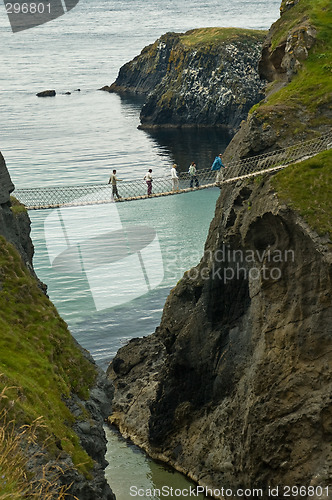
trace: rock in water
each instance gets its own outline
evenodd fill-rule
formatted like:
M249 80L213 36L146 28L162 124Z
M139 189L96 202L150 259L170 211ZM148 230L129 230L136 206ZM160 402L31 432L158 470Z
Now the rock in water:
M36 94L36 96L41 97L51 97L56 96L56 91L54 90L46 90L41 92L40 92Z

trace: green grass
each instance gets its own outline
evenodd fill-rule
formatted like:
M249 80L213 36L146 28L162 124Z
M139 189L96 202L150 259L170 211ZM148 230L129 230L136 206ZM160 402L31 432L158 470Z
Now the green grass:
M11 209L14 215L16 215L22 213L27 213L27 211L24 205L19 202L14 196L12 196L10 197L11 205Z
M312 158L297 164L288 167L273 177L272 184L277 193L280 200L284 201L292 208L297 211L316 232L320 235L329 234L332 238L332 198L331 194L332 178L332 150L328 150Z
M325 113L320 110L330 108L332 99L332 0L301 0L297 5L285 12L275 24L273 30L274 34L271 43L272 50L282 42L286 40L289 30L296 28L304 28L309 21L317 30L317 36L316 43L309 52L309 57L303 62L298 72L287 85L273 94L265 101L261 101L251 112L255 111L264 120L272 121L277 130L284 125L283 121L278 122L278 117L271 114L272 109L278 110L279 105L284 108L284 115L287 115L287 122L290 127L286 128L287 134L292 134L304 131L308 124L301 125L301 119L295 115L301 108L305 114L312 117L309 127L316 128L331 122Z
M87 398L96 376L95 369L83 356L69 332L65 323L59 316L55 308L38 287L36 281L29 274L15 248L0 236L0 361L1 387L15 387L7 392L11 417L20 425L29 424L37 418L42 416L44 426L40 433L41 441L50 436L49 451L53 453L59 452L59 446L55 443L61 443L61 447L72 456L74 462L84 474L88 475L93 463L92 460L80 446L78 437L71 428L74 418L62 399L75 392L82 398ZM12 407L10 401L16 402Z
M331 20L331 11L332 9L331 0L300 0L298 4L284 12L280 18L275 24L274 34L271 41L271 50L273 50L281 43L286 40L288 32L294 28L305 23L309 19L314 26L321 31L320 32L319 39L329 43L329 37L325 30L329 27Z
M332 62L332 52L325 56L327 61L326 66L322 63L321 55L316 48L311 53L308 59L299 73L288 85L271 96L266 103L270 106L275 106L282 103L286 103L289 108L297 109L301 106L305 107L309 113L314 114L320 106L328 106L331 101L332 87Z
M263 41L268 31L233 28L234 27L227 28L203 28L191 30L181 35L180 40L185 45L191 47L208 44L216 44L227 41L228 42L242 40L257 42L258 41Z

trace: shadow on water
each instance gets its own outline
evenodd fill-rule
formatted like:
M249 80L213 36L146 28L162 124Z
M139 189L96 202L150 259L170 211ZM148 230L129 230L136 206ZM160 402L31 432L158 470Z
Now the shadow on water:
M137 114L139 114L146 100L146 95L130 93L126 93L124 94L117 94L120 98L122 106L129 106L139 113Z
M232 137L224 128L208 127L190 127L176 128L168 128L144 129L142 130L153 143L158 152L159 156L170 158L172 162L177 164L179 171L187 171L190 163L194 161L199 169L209 168L217 154L224 151L232 138ZM132 94L120 95L121 103L123 108L129 107L139 112L145 102L146 96Z
M190 127L186 128L163 128L151 130L144 130L159 146L163 150L165 155L169 157L178 165L179 171L187 171L190 163L194 161L199 169L204 169L210 167L217 154L224 151L232 138L226 131L218 128L195 128Z

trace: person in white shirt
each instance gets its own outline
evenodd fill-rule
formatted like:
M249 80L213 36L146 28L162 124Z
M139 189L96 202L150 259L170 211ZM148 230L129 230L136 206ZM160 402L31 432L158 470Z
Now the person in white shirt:
M172 191L179 191L179 180L177 174L177 170L176 172L177 165L175 164L173 164L173 166L171 170L172 189Z
M146 180L147 188L147 194L149 197L152 193L152 180L153 182L152 175L152 169L149 169L147 174L144 177L145 182Z

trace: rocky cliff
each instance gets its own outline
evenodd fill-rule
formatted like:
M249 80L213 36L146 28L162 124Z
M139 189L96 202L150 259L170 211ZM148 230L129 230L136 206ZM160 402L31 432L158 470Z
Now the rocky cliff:
M161 324L152 337L134 340L119 351L109 371L116 388L112 420L124 435L128 436L154 456L166 461L204 485L216 488L220 485L236 490L242 487L263 489L265 499L269 485L328 485L332 475L332 423L331 386L332 254L328 237L319 238L303 220L278 199L270 181L239 186L224 193L217 206L215 217L211 225L204 256L198 267L187 273L171 293L166 303Z
M222 188L201 262L181 279L166 301L160 326L152 336L133 340L119 351L107 372L115 385L112 420L123 433L154 456L169 463L201 484L213 488L215 498L226 498L220 490L221 486L232 490L231 498L243 498L243 489L261 488L261 498L269 499L268 487L280 488L274 498L287 498L285 486L305 487L304 492L292 494L292 498L330 498L331 491L326 490L332 479L332 406L331 402L332 340L332 279L331 222L332 205L329 187L332 181L332 155L330 151L271 177L261 177ZM225 153L225 157L249 156L256 152L280 147L331 127L328 111L330 81L324 77L327 70L316 66L323 53L328 68L331 63L331 38L326 35L330 25L324 0L313 1L282 1L282 17L270 32L263 59L266 68L267 55L286 41L285 47L304 20L311 25L310 33L316 32L314 45L311 41L307 57L291 64L292 70L277 78L274 89L268 88L265 100L252 111ZM308 80L316 85L308 96ZM266 77L275 78L275 72L266 72ZM308 128L298 126L297 116Z
M62 498L61 494L66 490L67 497L82 500L111 500L115 498L104 477L106 442L103 426L104 420L111 410L110 403L112 387L87 353L75 341L45 294L45 286L37 280L32 266L33 246L30 237L30 223L28 215L24 207L9 197L14 188L3 158L0 154L0 390L0 465L1 473L0 486L1 492L13 498L41 498L45 499Z
M269 82L265 90L265 97L251 109L247 120L242 123L239 133L233 139L227 151L227 158L232 159L241 158L274 150L303 140L312 138L331 129L332 113L332 54L331 43L332 35L331 28L332 18L330 0L318 0L314 3L303 0L283 0L281 4L281 18L273 24L263 45L262 54L259 64L259 71L262 78Z
M250 108L262 98L263 83L258 75L258 64L263 40L267 32L225 28L207 28L190 31L184 34L168 33L143 50L139 56L121 68L117 80L110 86L103 89L111 92L148 94L140 116L142 128L157 126L222 126L234 133L241 121L246 118Z

